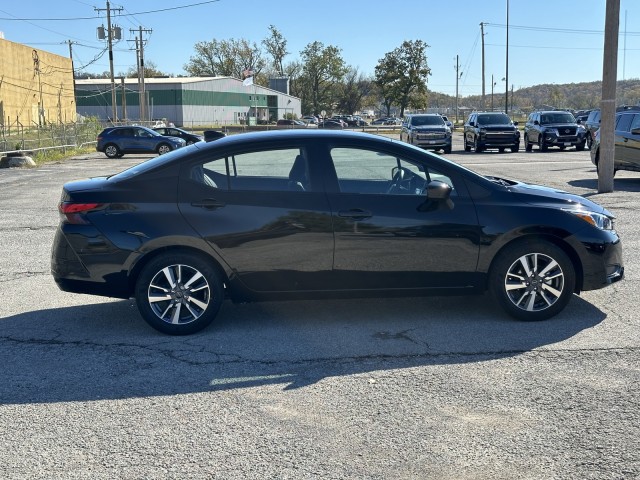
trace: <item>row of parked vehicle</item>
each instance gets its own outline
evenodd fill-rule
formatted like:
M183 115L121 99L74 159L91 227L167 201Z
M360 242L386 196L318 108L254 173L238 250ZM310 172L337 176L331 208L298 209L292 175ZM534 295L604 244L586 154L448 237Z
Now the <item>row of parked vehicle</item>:
M541 152L556 146L562 150L569 147L574 147L578 150L584 150L586 141L586 129L573 116L569 111L537 111L530 114L524 127L524 142L526 151L531 151L536 144ZM520 150L521 135L517 122L512 121L507 114L500 112L473 112L468 117L463 128L464 151L479 153L488 149L497 149L502 153L506 148L515 153ZM451 153L451 136L452 128L440 114L418 114L408 115L402 125L401 140L424 148Z

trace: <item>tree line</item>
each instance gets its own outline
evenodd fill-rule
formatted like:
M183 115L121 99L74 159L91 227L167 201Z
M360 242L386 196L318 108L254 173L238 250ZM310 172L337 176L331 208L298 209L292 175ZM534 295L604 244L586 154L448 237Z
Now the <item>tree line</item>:
M353 114L363 109L375 108L382 115L390 116L392 111L402 117L407 109L421 110L429 108L452 109L456 97L428 90L428 78L431 74L427 58L428 45L423 40L408 40L384 55L378 62L373 75L361 73L357 67L348 65L342 57L340 48L317 41L311 42L299 53L299 58L291 60L286 39L276 26L270 24L267 36L259 43L243 39L215 39L195 43L193 53L183 68L188 76L225 76L241 78L247 70L252 70L255 84L267 87L269 78L289 77L290 94L301 99L303 114L317 114L323 110L332 113ZM550 107L572 109L594 108L599 106L601 82L586 82L577 84L551 85L547 84L513 90L510 99L510 109L515 112ZM640 99L640 79L619 82L618 104L637 104ZM479 94L459 98L458 104L465 109L482 110L490 106L486 95L484 102ZM150 60L145 64L145 77L167 77ZM117 76L138 77L137 69L133 67ZM504 103L504 94L496 96L496 110ZM90 76L109 78L109 71L99 75ZM76 78L87 78L89 74L81 73Z

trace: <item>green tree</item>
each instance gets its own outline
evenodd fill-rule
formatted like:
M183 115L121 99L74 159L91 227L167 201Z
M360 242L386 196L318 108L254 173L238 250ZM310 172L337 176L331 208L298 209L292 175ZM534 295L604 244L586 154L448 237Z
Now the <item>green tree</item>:
M400 115L403 116L413 94L421 95L426 93L427 78L431 73L427 63L426 50L429 46L421 40L404 41L401 46L388 53L380 60L375 68L375 80L387 105L393 100L400 108Z
M273 67L279 76L284 76L285 72L283 62L284 57L290 53L287 50L287 42L278 29L274 25L269 25L270 36L263 40L262 42L268 54L271 55Z
M302 72L300 80L300 86L303 111L319 112L324 109L333 110L337 97L336 87L342 80L346 72L345 64L337 47L331 45L326 47L320 42L316 41L307 45L301 53Z
M261 71L265 68L266 62L262 56L262 52L256 43L244 39L214 40L209 42L205 41L196 43L194 47L195 55L191 56L188 63L183 67L190 76L228 76L242 79L244 69L252 69L255 75L264 82L260 75Z
M154 62L150 61L145 61L144 70L144 78L165 77L169 76L169 75L159 70ZM124 73L120 73L119 76L121 77L123 76L127 78L138 78L138 70L136 66L132 66Z
M371 80L365 78L363 74L359 72L357 68L351 67L347 71L339 89L338 106L339 111L346 114L353 114L362 108L364 98L369 95L372 89L372 84Z

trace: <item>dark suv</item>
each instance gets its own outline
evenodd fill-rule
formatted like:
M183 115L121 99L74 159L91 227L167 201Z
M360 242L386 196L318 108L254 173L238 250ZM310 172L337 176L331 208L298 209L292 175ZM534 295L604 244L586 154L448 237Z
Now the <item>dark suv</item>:
M452 147L452 137L450 128L449 128L440 114L413 114L405 117L400 134L400 140L421 147L429 149L438 150L442 149L446 153L451 153Z
M464 125L464 149L468 152L472 150L478 153L490 148L496 148L502 153L507 147L513 152L518 152L520 144L520 133L517 127L517 122L513 122L507 114L499 112L475 112L471 113Z
M614 175L617 170L640 171L640 107L628 107L617 112L615 122ZM600 129L595 134L591 151L591 160L598 169L600 157Z
M595 135L597 131L600 127L600 109L595 109L590 112L584 124L586 131L586 144L588 149L591 149Z
M108 158L118 158L129 153L157 153L160 155L181 147L185 146L186 143L184 139L168 136L164 136L154 130L140 126L118 126L106 128L97 137L96 151L104 152Z
M530 114L524 128L524 141L526 151L531 151L534 143L538 145L540 151L545 151L550 147L558 147L562 150L568 147L574 146L578 150L584 150L586 139L586 131L584 127L577 122L575 118L569 111L537 111Z

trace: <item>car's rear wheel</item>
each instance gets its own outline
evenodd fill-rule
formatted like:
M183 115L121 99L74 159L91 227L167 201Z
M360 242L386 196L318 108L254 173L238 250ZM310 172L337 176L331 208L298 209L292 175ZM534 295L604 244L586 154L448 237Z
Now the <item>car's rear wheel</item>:
M497 301L506 312L518 319L528 321L544 320L552 317L563 310L573 295L576 279L575 269L567 254L559 247L549 242L541 240L528 240L515 243L501 252L494 262L490 272L490 288Z
M170 145L163 143L157 147L157 152L160 156L161 155L165 154L171 151L172 149Z
M116 158L122 155L118 147L114 144L107 144L104 151L105 155L109 158Z
M170 335L179 335L192 334L205 328L214 320L222 304L224 292L223 282L214 265L197 255L189 253L174 254L168 253L155 258L143 268L136 283L135 296L138 308L145 321L157 330Z

